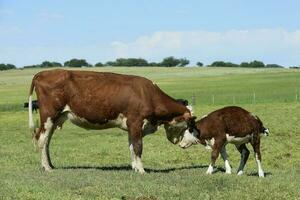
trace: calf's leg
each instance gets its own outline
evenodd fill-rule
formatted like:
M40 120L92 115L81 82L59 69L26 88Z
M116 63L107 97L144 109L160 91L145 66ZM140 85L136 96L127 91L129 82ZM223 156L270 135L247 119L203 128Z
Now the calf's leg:
M236 147L240 153L241 155L241 159L240 164L237 171L237 175L241 175L243 174L243 170L246 163L248 159L249 155L249 151L246 146L246 144L241 144L243 145L236 145Z
M227 151L226 153L226 144L224 145L223 146L221 150L221 156L225 164L225 165L226 172L224 173L231 174L231 167L229 163Z
M214 170L216 159L217 159L222 148L225 143L226 139L215 139L215 141L212 148L211 158L211 162L206 172L208 174L212 174Z

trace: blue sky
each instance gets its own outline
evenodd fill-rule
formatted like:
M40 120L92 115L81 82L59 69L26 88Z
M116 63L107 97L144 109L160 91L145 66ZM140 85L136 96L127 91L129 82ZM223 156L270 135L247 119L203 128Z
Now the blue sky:
M170 0L98 0L91 0L87 1L71 0L60 1L56 0L18 0L0 0L0 63L11 63L21 67L25 65L38 64L45 60L62 62L74 58L82 58L93 64L113 60L119 57L139 57L158 62L168 56L185 57L191 61L191 65L198 61L208 64L216 60L224 60L239 63L243 61L261 60L266 63L275 63L290 66L300 64L300 1L292 0L278 1L272 0L211 0L207 1L193 0L188 1Z

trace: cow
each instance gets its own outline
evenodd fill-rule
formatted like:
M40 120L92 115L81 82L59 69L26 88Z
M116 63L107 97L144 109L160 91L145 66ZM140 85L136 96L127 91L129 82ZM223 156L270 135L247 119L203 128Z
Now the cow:
M269 129L265 128L259 118L251 113L240 107L234 106L228 106L213 112L203 117L196 122L198 132L195 136L190 134L186 137L185 135L179 144L180 147L187 148L194 144L200 143L204 145L209 145L212 149L211 158L211 162L206 173L208 174L212 174L214 170L216 160L221 152L221 156L225 163L226 173L231 174L231 168L226 151L226 145L230 143L234 144L241 155L241 159L237 174L242 176L244 167L248 159L249 151L246 146L246 142L252 145L255 155L256 161L258 168L258 173L259 177L264 177L264 173L261 164L260 141L260 134L269 135ZM187 138L191 136L193 140Z
M188 100L184 99L176 99L177 102L182 104L186 106L188 106Z
M36 100L32 100L32 111L35 111L37 114L38 107L39 109L38 102L37 100ZM26 102L24 104L24 108L28 108L29 104L30 103Z
M180 103L185 106L190 110L192 115L194 114L193 108L192 105L189 105L188 100L184 99L176 99L177 102Z
M168 140L174 144L178 144L183 137L184 132L196 132L195 122L195 118L187 107L179 103L174 99L166 94L153 82L143 77L105 72L75 71L57 69L39 72L33 77L29 93L29 126L33 133L33 139L37 144L41 152L41 163L45 171L50 171L54 168L50 158L49 147L51 138L55 130L62 127L63 123L68 119L74 124L85 129L94 129L98 130L117 127L128 132L128 138L132 161L131 165L136 172L145 173L141 159L143 146L142 139L145 135L154 133L160 125L164 126ZM35 89L40 111L40 127L36 128L33 122L32 109L32 94Z

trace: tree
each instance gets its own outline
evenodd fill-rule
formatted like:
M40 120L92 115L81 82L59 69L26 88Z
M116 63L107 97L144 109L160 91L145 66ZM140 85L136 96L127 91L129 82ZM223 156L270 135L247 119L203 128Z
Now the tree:
M95 64L95 67L103 67L104 65L100 62L99 62Z
M231 62L217 61L213 62L209 67L239 67L239 65Z
M189 64L191 62L185 58L181 58L180 60L179 58L180 63L179 66L182 67L183 67Z
M265 67L264 63L260 61L255 60L249 63L249 64L251 68L261 68Z
M15 69L16 69L16 66L12 64L7 64L1 63L0 66L0 71L4 70Z
M116 63L112 61L109 61L105 63L105 66L116 66Z
M92 66L84 59L71 59L70 61L66 61L64 64L64 66L71 67L85 67L83 66L87 67Z
M197 62L196 65L200 67L204 66L203 65L203 63L201 62Z
M267 68L285 68L283 66L276 64L268 64L264 66Z
M164 58L162 62L161 61L160 66L169 67L174 67L180 64L180 60L175 58L172 56Z
M240 67L245 68L249 68L250 66L251 65L247 62L242 62L240 65Z

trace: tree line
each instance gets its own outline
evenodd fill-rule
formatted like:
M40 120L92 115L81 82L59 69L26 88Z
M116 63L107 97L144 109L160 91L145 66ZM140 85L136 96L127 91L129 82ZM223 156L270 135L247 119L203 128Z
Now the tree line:
M95 67L116 66L123 67L121 66L128 67L155 67L153 66L162 67L183 67L187 66L190 62L187 58L177 58L170 56L165 58L160 62L149 62L145 59L141 58L118 58L114 61L109 61L105 63L99 62L94 65L90 64L84 59L78 59L74 58L63 63L55 62L45 61L40 64L23 66L22 68L40 68L63 67ZM205 67L230 67L253 68L283 68L283 66L276 64L265 64L261 61L254 60L250 62L243 62L239 64L234 63L230 62L219 61L215 61ZM15 69L17 67L12 64L0 64L0 70ZM201 62L197 62L196 64L198 67L202 67L205 65ZM298 67L289 67L292 68L300 68Z

